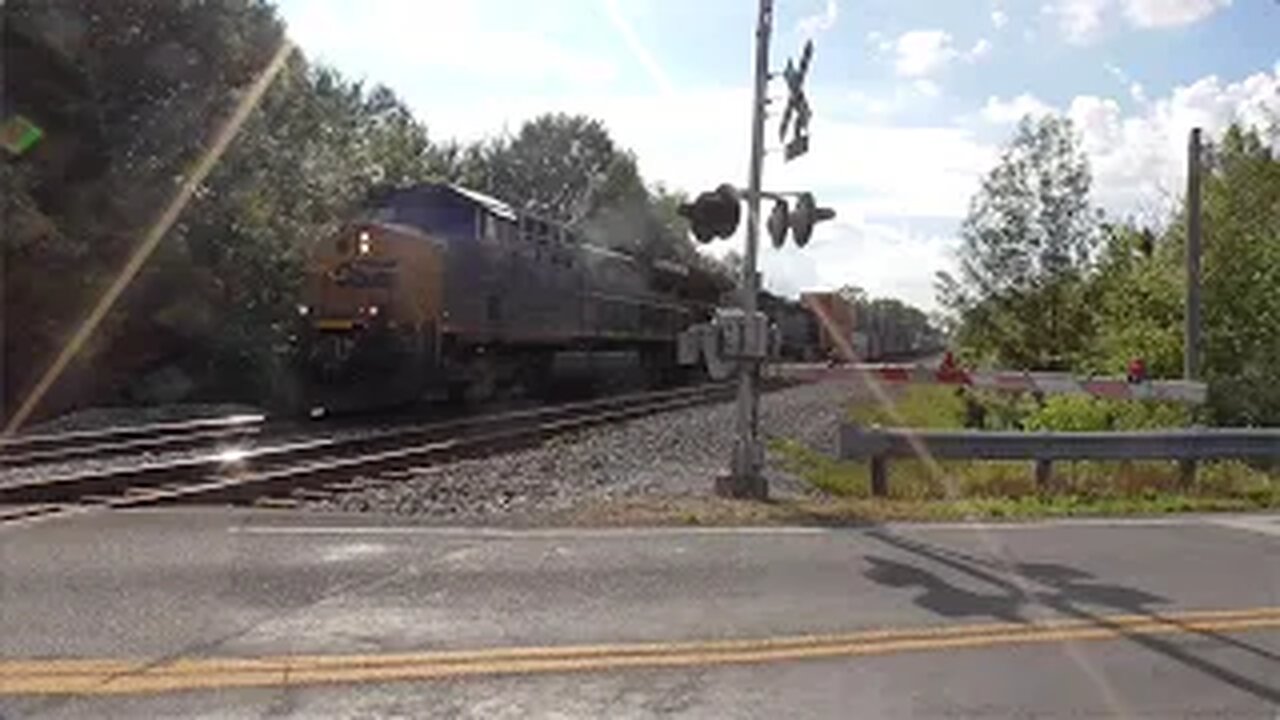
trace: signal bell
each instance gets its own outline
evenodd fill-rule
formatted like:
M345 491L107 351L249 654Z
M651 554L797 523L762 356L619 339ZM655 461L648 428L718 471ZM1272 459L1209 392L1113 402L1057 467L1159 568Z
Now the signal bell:
M790 224L790 215L787 203L782 200L776 201L767 221L767 230L771 238L773 246L777 249L781 249L785 242L787 230Z

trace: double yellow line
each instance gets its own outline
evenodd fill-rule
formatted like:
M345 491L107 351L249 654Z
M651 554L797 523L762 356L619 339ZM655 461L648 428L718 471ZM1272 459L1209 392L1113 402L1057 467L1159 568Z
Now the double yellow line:
M508 648L370 655L307 655L252 658L244 657L185 658L157 664L109 659L0 660L0 695L33 694L74 695L139 694L213 689L424 680L480 676L739 664L1024 644L1113 639L1131 635L1151 635L1196 632L1231 632L1280 628L1280 606L1244 609L1186 612L1161 615L1111 615L1092 620L1027 623L996 623L862 631L842 634L703 641Z

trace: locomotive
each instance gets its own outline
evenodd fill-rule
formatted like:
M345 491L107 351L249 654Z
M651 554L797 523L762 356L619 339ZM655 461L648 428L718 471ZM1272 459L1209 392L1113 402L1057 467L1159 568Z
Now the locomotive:
M675 336L688 326L705 320L726 288L722 279L696 266L629 253L588 241L575 229L517 209L493 197L454 184L426 183L379 193L358 216L311 249L302 291L296 352L302 383L302 400L314 413L408 402L427 397L479 400L511 387L542 391L565 356L628 355L650 380L668 380L675 369Z

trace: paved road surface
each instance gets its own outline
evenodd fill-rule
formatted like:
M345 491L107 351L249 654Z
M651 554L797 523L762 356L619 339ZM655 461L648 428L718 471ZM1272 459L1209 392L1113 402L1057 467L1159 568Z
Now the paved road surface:
M433 529L336 516L183 510L89 516L0 532L0 717L22 717L1071 717L1280 717L1280 516L995 526L897 525L851 529L496 531Z

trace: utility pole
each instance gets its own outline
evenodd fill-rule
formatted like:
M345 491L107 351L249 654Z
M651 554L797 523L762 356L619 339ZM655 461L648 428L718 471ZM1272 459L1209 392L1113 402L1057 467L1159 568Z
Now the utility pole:
M772 0L759 0L759 14L756 35L754 85L752 104L751 149L748 183L746 241L740 302L747 318L753 317L757 309L760 280L757 270L757 258L764 149L764 132L769 71L769 46L772 22ZM731 476L726 494L736 497L766 498L767 484L761 473L764 453L757 436L760 362L753 358L740 363L737 411L737 432Z
M1190 133L1188 151L1187 206L1186 275L1186 297L1184 347L1184 380L1195 380L1199 373L1201 334L1201 244L1202 237L1201 214L1201 169L1202 156L1200 128L1193 128Z

